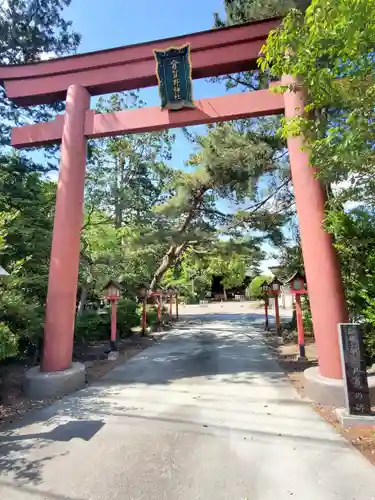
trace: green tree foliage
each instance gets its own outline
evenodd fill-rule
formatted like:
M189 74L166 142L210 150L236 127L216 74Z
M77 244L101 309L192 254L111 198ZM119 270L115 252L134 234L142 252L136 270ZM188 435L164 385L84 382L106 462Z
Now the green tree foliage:
M86 343L104 340L108 340L111 329L111 307L108 305L99 311L87 310L77 317L75 328L75 335L77 343ZM140 313L136 301L123 296L117 303L117 332L119 336L124 337L131 335L131 328L140 325Z
M248 291L249 295L252 300L258 299L262 299L264 296L264 294L261 287L264 282L270 282L271 280L270 276L264 275L259 275L254 278L251 282L249 286Z
M353 321L366 322L368 326L366 334L366 340L368 363L371 364L375 362L375 237L375 213L374 208L370 209L357 207L350 212L344 212L340 210L330 210L327 215L327 229L334 235L336 248L340 257L342 269L342 273L350 315Z
M18 352L18 338L10 329L5 323L0 323L0 361L1 361L7 358L16 356Z
M0 263L11 275L7 277L2 277L0 284L0 359L18 354L22 355L31 347L35 348L42 334L43 318L47 284L56 184L43 177L44 168L27 159L25 155L15 154L3 146L8 144L10 127L30 121L40 121L48 119L63 108L62 104L23 109L16 107L7 100L4 90L0 89L0 144L1 148L0 163ZM18 64L34 62L56 55L61 55L75 51L81 38L72 30L71 23L63 19L63 10L70 4L70 0L9 0L0 4L0 64Z
M65 55L75 51L80 41L80 35L73 31L71 22L65 20L62 14L64 9L70 5L71 0L9 0L1 2L0 7L0 64L20 64L36 62L51 57ZM0 89L0 144L8 144L10 129L13 123L21 124L28 120L37 121L44 121L50 119L56 111L61 111L64 107L62 103L58 103L53 106L40 106L36 108L19 108L12 105L6 97L4 89Z
M304 272L304 265L301 244L297 219L293 219L288 226L289 234L289 241L285 242L285 244L278 248L278 253L277 257L279 262L278 278L285 283L296 271Z
M373 152L374 120L374 60L373 49L375 41L375 0L313 0L305 15L297 11L292 11L285 19L281 28L271 34L264 49L261 64L262 69L269 71L277 78L284 74L298 75L308 92L308 104L305 117L291 124L285 124L285 131L304 132L312 155L312 163L318 168L320 176L328 183L345 183L345 189L341 189L337 201L341 203L350 200L362 200L374 204L374 156Z
M198 246L188 248L175 265L166 271L162 283L165 287L172 286L177 287L181 294L189 300L198 298L203 300L211 291L213 276L221 276L224 290L242 286L249 273L255 274L264 255L258 245L254 245L254 240L243 238L224 240L217 238L209 243L203 242Z
M248 262L245 256L231 251L229 254L225 254L219 253L210 259L209 271L212 275L221 276L221 282L224 292L224 299L227 299L227 289L238 287L242 285L245 279L248 266L247 267Z
M43 309L45 301L48 272L55 198L55 183L43 179L35 164L18 155L0 156L0 222L1 246L1 265L10 273L9 277L3 278L0 282L0 321L5 324L10 331L12 337L16 336L19 340L21 349L30 343L35 346L42 333Z
M295 10L291 11L284 20L281 28L271 34L263 50L263 56L260 62L262 70L270 72L275 79L286 73L297 76L306 89L307 103L304 116L283 124L284 135L303 133L311 153L311 162L317 169L317 174L327 186L328 195L326 229L332 233L342 265L342 272L349 309L353 320L366 321L374 328L374 289L372 284L374 268L373 231L375 199L374 170L374 82L375 2L371 0L313 0L304 14ZM371 357L375 354L374 332L367 339Z
M171 179L173 172L166 166L165 161L171 158L171 148L174 141L174 135L167 131L129 135L100 140L91 141L86 190L86 202L87 210L100 209L107 212L115 228L119 229L125 225L143 221L150 222L151 212L152 207L163 199L165 186ZM136 91L128 93L114 94L107 98L99 98L97 106L97 112L102 113L115 112L131 108L139 108L145 105Z
M172 286L178 289L180 294L189 300L196 297L203 298L210 291L212 278L208 270L208 266L206 260L206 251L202 250L197 253L196 249L188 248L179 259L174 266L171 267L166 271L161 284L166 287Z
M240 24L252 21L281 16L285 15L290 9L295 8L303 10L310 4L310 0L224 0L224 5L226 13L226 25ZM219 24L223 22L216 13L215 18Z
M151 287L174 285L187 297L203 297L210 290L213 275L221 275L226 289L240 285L249 271L256 275L263 256L262 246L265 240L281 248L281 265L288 276L302 265L298 231L285 238L285 227L294 228L296 221L285 139L278 134L280 117L244 120L207 127L203 136L188 134L195 151L186 163L189 169L179 170L168 167L174 136L167 131L90 141L80 264L76 335L85 342L109 336L109 312L99 315L89 307L100 303L103 285L110 278L120 280L124 287L124 299L119 302L119 329L123 336L139 321L139 309L134 299L134 289L141 283L151 283ZM326 227L334 234L336 246L341 258L352 316L374 324L373 253L374 198L373 161L373 0L366 2L362 0L313 1L304 14L291 8L305 9L310 2L266 0L226 0L226 19L215 22L228 25L287 13L281 29L272 34L265 50L260 71L226 76L227 86L249 91L268 86L270 79L279 79L282 73L298 74L308 88L309 105L304 119L293 125L294 129L306 133L314 163L327 184L340 184L332 187ZM49 262L56 185L43 176L43 169L23 156L4 153L0 158L0 263L12 274L0 282L0 358L24 353L30 345L35 346L42 332ZM61 15L70 0L11 0L0 8L0 62L5 63L33 62L50 55L74 52L80 39ZM61 104L18 112L1 94L0 98L1 140L5 144L10 123L21 123L29 117L34 121L44 120L62 108ZM114 95L98 101L97 112L112 112L144 105L137 92ZM343 210L344 202L361 200L365 205L353 211ZM252 286L258 295L262 276Z
M274 235L273 242L279 250L279 254L284 253L287 246L292 247L296 243L292 240L288 242L284 236L291 231L284 229L295 221L294 195L291 186L290 173L285 141L277 134L281 123L281 117L264 117L235 123L232 129L227 125L220 143L220 156L231 161L230 155L241 156L251 165L254 158L262 175L254 177L254 197L247 206L238 208L235 221L241 224L237 227L242 230L256 227ZM294 7L304 11L310 2L309 0L261 0L224 0L225 14L224 20L215 13L215 26L219 27L232 25L284 15ZM277 78L266 69L239 73L220 77L214 80L224 81L228 89L237 88L242 91L251 91L268 88L270 81ZM259 144L267 144L267 154L265 159L264 152L260 151ZM279 232L277 241L275 230ZM262 163L262 155L266 161ZM237 140L240 133L241 141ZM246 224L249 220L252 224Z
M265 237L281 240L280 228L283 222L280 205L271 204L270 190L259 185L262 176L267 176L271 184L279 179L283 187L273 186L287 205L283 190L289 183L282 157L273 154L283 146L276 137L267 140L264 126L248 121L210 127L205 136L195 138L199 149L189 160L190 173L167 167L174 137L169 131L90 141L87 182L85 196L85 216L81 234L81 250L79 276L77 335L83 339L89 330L101 336L108 334L108 315L101 316L87 310L100 302L103 284L110 278L121 280L125 290L124 295L131 297L139 282L156 284L171 272L175 281L194 283L195 290L202 294L210 285L213 273L221 269L227 287L241 282L248 266L259 261L261 243ZM1 282L1 332L10 341L3 345L2 357L25 352L29 346L36 346L42 334L55 199L56 184L44 177L44 169L24 156L4 153L0 160L0 239L1 263L11 274ZM38 61L47 57L68 53L76 49L80 38L62 16L63 8L70 4L70 0L11 0L0 7L0 62L13 64ZM22 111L12 106L2 93L0 97L0 111L2 118L1 140L6 143L10 126L30 119L35 122L46 119L64 107L59 102L55 107L43 106ZM145 105L136 92L113 95L98 101L97 112L111 112ZM125 328L140 320L134 300L119 303L119 317ZM224 201L235 208L221 209L218 204ZM243 231L255 233L244 239ZM276 123L270 122L267 126L276 129ZM185 250L189 259L183 261Z
M172 169L168 168L165 161L170 158L174 137L169 131L117 137L90 142L88 168L85 197L86 214L82 234L82 244L80 274L80 288L81 292L80 311L83 309L90 291L99 291L104 282L110 278L122 279L127 288L134 288L139 282L149 282L157 262L166 247L157 235L168 228L168 220L155 212L154 207L163 202L169 195L170 184L175 175ZM113 112L145 105L136 91L127 93L115 94L98 100L97 112Z
M225 16L223 20L218 13L214 13L214 23L215 27L222 27L246 23L269 18L283 16L292 8L296 8L303 10L310 4L310 0L224 0ZM257 71L244 72L217 78L213 81L225 81L227 88L233 88L237 87L248 90L255 90L268 87L270 76L268 70L266 73Z
M290 192L290 177L281 143L275 136L269 136L263 125L249 120L208 127L206 135L192 137L198 149L190 158L187 164L195 169L193 173L181 173L175 180L174 195L158 208L159 212L175 220L170 237L171 244L153 278L152 287L158 283L166 271L181 255L189 247L199 246L201 242L221 234L238 237L245 232L252 232L252 241L255 247L266 239L279 243L283 240L281 228L293 212L293 198ZM224 200L230 207L224 210L218 204Z
M342 263L343 277L350 313L354 321L364 319L375 326L375 211L362 208L357 208L348 213L341 211L330 211L327 216L327 228L335 237L335 245L338 251Z

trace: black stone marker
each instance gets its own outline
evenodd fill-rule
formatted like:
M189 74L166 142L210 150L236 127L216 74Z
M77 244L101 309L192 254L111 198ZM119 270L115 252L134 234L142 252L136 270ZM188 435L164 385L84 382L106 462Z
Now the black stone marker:
M363 329L361 324L348 324L338 324L341 353L341 359L343 370L343 374L347 409L350 415L366 415L371 414L371 407L366 368L364 344L363 341Z

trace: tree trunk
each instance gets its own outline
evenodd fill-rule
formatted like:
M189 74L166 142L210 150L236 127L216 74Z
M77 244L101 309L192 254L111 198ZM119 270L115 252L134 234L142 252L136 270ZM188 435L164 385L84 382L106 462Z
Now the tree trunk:
M186 246L186 242L178 246L174 245L171 246L166 254L163 258L162 262L154 274L150 286L150 290L153 291L166 272L169 268L182 253Z
M88 295L88 287L86 283L82 285L81 290L80 298L77 310L77 316L81 316L84 311Z
M176 260L179 256L180 257L186 248L187 244L186 241L180 245L171 245L169 249L162 259L162 262L156 271L152 279L150 286L150 290L153 291L160 280L161 280L165 273ZM211 186L202 186L195 194L192 199L191 206L178 232L180 235L185 233L193 220L197 210L201 204L205 193Z
M123 157L121 157L116 160L115 178L114 191L115 215L115 229L120 229L123 224L123 214L124 210L123 201L123 191L126 184L125 169L125 161Z
M225 301L227 301L227 293L225 287L223 287L224 302Z

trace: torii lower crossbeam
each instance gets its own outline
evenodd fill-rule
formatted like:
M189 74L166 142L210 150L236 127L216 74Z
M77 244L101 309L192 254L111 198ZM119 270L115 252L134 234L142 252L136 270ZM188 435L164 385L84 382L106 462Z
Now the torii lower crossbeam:
M261 90L256 92L235 94L197 100L195 109L185 109L178 112L162 110L158 107L149 107L102 114L98 114L91 110L86 110L85 117L84 134L86 138L95 138L162 130L170 128L176 128L201 124L206 124L250 117L256 117L266 115L281 114L284 110L284 101L282 95L266 90ZM11 143L13 147L20 148L31 146L39 146L61 142L64 124L64 115L59 115L53 122L29 125L13 128Z

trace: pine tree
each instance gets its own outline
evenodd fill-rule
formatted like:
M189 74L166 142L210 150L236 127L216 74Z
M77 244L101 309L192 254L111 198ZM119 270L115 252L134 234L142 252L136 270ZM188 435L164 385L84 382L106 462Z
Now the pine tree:
M215 19L218 26L223 25L228 25L239 24L257 20L281 16L285 15L290 9L295 8L301 10L305 10L312 0L224 0L224 4L226 13L226 21L221 20L219 16L215 13Z
M288 218L292 201L289 191L290 178L284 160L274 155L278 139L263 132L255 125L245 121L209 126L207 135L195 138L200 147L197 153L192 155L187 164L196 168L193 173L181 173L176 180L175 194L157 210L175 222L164 240L170 244L152 279L151 288L156 287L169 268L179 260L186 250L192 248L204 253L211 244L224 234L234 239L241 238L243 232L252 232L251 244L258 248L264 238L278 243L282 241L281 227ZM225 201L236 208L225 210L218 208L218 201ZM268 187L260 189L259 183L267 178ZM245 201L250 206L242 208Z

